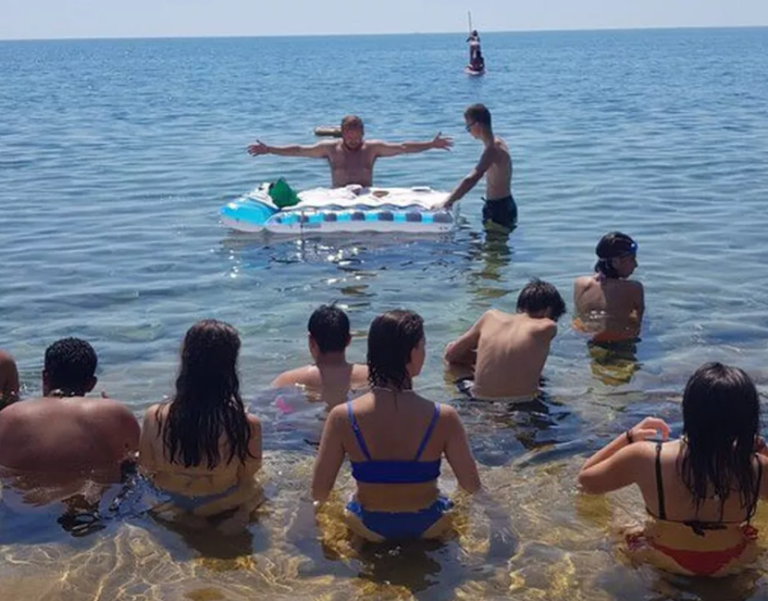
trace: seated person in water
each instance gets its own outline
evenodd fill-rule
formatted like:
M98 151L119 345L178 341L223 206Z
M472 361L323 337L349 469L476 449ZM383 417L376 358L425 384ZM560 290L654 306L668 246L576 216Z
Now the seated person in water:
M450 364L474 365L474 381L471 392L474 398L487 400L525 398L529 399L538 394L541 374L549 352L550 344L557 332L556 322L566 309L564 301L554 286L535 278L523 288L518 297L516 314L509 314L493 309L483 314L467 332L446 347L444 359Z
M42 485L71 485L76 488L85 473L99 472L97 477L116 482L120 480L121 464L127 460L135 460L139 437L139 424L133 414L122 404L112 399L85 397L96 385L97 356L89 342L75 338L64 338L46 348L42 378L43 397L13 404L0 412L0 466L18 472L23 472Z
M0 410L6 406L17 401L19 397L19 393L20 385L18 371L13 357L5 351L0 350Z
M711 362L699 368L687 382L682 400L683 430L681 439L669 440L670 427L660 419L649 417L620 435L586 461L578 477L582 490L592 494L601 494L635 484L640 488L650 520L643 531L631 533L626 537L630 556L675 573L690 575L724 576L741 570L757 556L756 530L748 524L755 513L758 499L768 497L768 478L763 476L768 464L765 442L759 437L760 405L756 387L747 374L740 369ZM649 440L656 437L662 438L657 443Z
M413 380L421 371L425 358L425 342L422 318L410 311L395 310L376 317L371 324L368 339L368 363L371 392L332 409L326 421L314 470L311 492L315 501L321 503L328 499L345 456L349 456L353 476L357 484L355 493L346 507L345 517L350 529L367 540L375 541L440 537L449 527L447 514L453 503L440 494L438 487L441 460L444 455L451 466L461 488L471 493L480 490L479 476L460 417L451 406L434 403L413 391Z
M512 159L506 142L493 133L490 110L482 104L476 104L467 108L464 113L467 133L483 142L484 148L477 165L461 181L441 205L441 208L449 209L462 198L485 176L486 180L486 195L482 214L484 226L492 230L508 233L514 228L517 221L517 207L511 192L511 183L513 171Z
M351 342L350 325L348 317L344 311L335 305L322 305L312 313L308 323L308 346L315 364L305 366L282 373L272 382L271 387L300 386L305 387L310 394L317 394L318 400L324 401L329 408L347 401L350 390L359 390L367 387L368 366L349 363L346 358L346 349Z
M140 443L140 466L151 478L156 487L168 494L173 510L205 518L233 510L235 515L245 523L261 500L261 494L254 477L261 465L262 454L261 427L258 418L247 413L240 394L237 368L240 340L237 331L226 323L211 319L198 322L187 331L181 351L181 362L173 396L169 402L151 406L145 414Z
M420 142L412 141L393 143L376 140L364 140L364 128L362 119L354 115L347 115L341 122L341 139L328 142L322 142L309 146L292 145L284 146L270 146L258 140L247 148L250 155L255 156L270 154L282 156L327 159L331 169L332 184L333 188L354 185L369 187L373 186L373 169L375 161L380 158L423 152L432 149L449 149L453 144L452 139L443 137L438 133L432 140Z
M633 340L639 336L644 309L644 289L642 283L627 279L637 267L637 243L627 235L620 232L610 232L601 239L596 247L597 261L594 275L576 278L574 285L574 301L576 316L573 326L578 330L592 334L592 341L597 343Z

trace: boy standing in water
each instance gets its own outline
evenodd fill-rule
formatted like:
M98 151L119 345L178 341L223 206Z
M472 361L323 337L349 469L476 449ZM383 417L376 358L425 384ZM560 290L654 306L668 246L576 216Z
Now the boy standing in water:
M346 401L350 390L359 390L367 387L368 373L368 366L348 363L345 355L347 346L351 343L350 324L347 314L335 305L321 305L311 316L308 323L308 334L309 348L314 364L281 373L270 385L276 388L296 385L306 387L309 391L319 393L320 397L330 408Z
M462 336L447 346L444 359L449 363L474 365L474 383L471 390L473 398L484 400L530 398L538 394L542 370L547 358L551 341L557 333L557 321L566 309L564 301L555 287L550 283L534 279L522 289L517 301L517 314L512 315L493 309L488 311Z
M486 227L491 226L509 232L514 229L517 219L517 208L511 192L511 182L513 169L512 160L507 146L503 139L493 134L490 111L483 104L476 104L467 108L464 113L466 131L473 137L482 141L485 147L479 161L473 169L450 194L442 206L447 209L469 192L482 178L486 175L486 194L483 210L483 222Z

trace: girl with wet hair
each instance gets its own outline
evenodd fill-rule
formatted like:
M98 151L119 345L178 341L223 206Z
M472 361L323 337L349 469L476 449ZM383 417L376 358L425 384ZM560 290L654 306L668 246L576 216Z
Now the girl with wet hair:
M718 363L708 363L699 368L688 381L682 401L683 429L681 438L669 441L670 427L661 419L648 417L622 434L586 461L579 474L579 482L585 492L596 494L612 491L634 484L640 488L650 518L646 528L627 535L628 550L635 558L676 573L691 575L725 576L740 571L757 557L756 530L750 525L759 499L768 497L768 481L762 477L768 461L764 440L760 436L759 398L755 385L743 370Z
M350 458L353 477L357 484L355 493L346 507L345 517L350 530L368 540L375 541L439 537L449 526L449 511L453 503L441 495L437 485L442 457L446 457L461 487L470 493L480 489L479 476L462 423L453 407L434 403L413 391L413 380L421 371L425 358L425 341L422 317L411 311L395 310L376 317L370 326L367 357L371 392L331 410L325 425L313 475L312 494L318 504L327 501L345 456Z
M573 325L576 330L591 334L593 343L609 343L635 340L639 335L645 307L644 302L644 288L640 282L628 279L637 267L637 256L638 245L631 237L621 232L610 232L601 238L596 248L598 259L595 265L593 275L578 277L574 283L574 305L576 313Z
M637 252L637 244L627 235L620 232L611 232L602 237L595 250L598 260L594 268L595 272L605 278L611 278L616 279L628 277L636 266L636 260L634 267L628 263L624 265L621 260L626 257L634 257ZM625 274L630 266L629 274Z
M252 501L255 489L254 476L261 464L261 435L259 419L247 413L240 395L237 362L241 342L236 330L228 324L210 318L197 323L186 333L181 352L181 362L174 395L169 402L150 407L146 412L140 445L140 463L152 475L155 485L166 492L175 508L185 510L199 516L210 516L236 507L247 506Z

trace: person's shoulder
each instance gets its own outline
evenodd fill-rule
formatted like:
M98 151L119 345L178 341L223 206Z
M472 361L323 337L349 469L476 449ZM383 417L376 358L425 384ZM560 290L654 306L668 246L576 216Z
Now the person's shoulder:
M361 381L367 381L369 374L369 367L365 364L356 364L358 363L352 365L352 370L351 379L356 382Z
M113 398L99 398L83 397L80 401L80 405L84 410L97 417L109 415L122 421L128 421L133 422L137 421L134 414L125 403Z
M301 367L286 371L276 377L271 383L271 387L275 388L299 385L307 385L309 380L314 376L316 379L318 372L317 366L312 365L306 365Z
M347 413L348 411L347 402L345 402L335 406L330 410L326 419L327 424L330 425L335 426L342 422L346 422L348 418ZM357 398L355 401L351 401L353 404L357 402Z
M481 317L481 321L488 321L506 319L514 316L504 312L498 309L492 308L485 311Z
M594 275L585 275L583 276L579 276L574 279L574 287L586 287L591 285L595 282Z

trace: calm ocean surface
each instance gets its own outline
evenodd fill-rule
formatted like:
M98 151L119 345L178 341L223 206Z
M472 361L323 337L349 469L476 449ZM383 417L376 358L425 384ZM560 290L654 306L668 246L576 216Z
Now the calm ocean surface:
M764 599L768 589L762 570L712 585L630 566L615 549L618 526L643 517L635 491L588 500L575 491L575 475L586 452L647 414L663 415L679 427L679 397L685 380L700 363L715 359L745 367L765 393L768 376L768 29L553 33L483 34L488 75L469 79L462 71L467 55L463 35L32 42L0 42L0 347L16 355L27 396L39 393L43 351L56 338L73 335L89 339L100 355L99 387L137 412L171 392L181 338L193 321L210 316L232 322L242 334L242 388L265 427L267 505L244 539L211 541L163 527L138 512L106 517L104 531L74 538L52 520L31 525L17 516L0 518L0 596L5 599L215 599L376 598L657 599ZM347 307L356 334L349 356L364 360L366 327L378 313L403 305L425 317L429 357L417 388L438 400L457 403L488 487L509 511L517 540L508 548L494 546L483 511L473 507L461 536L446 545L361 554L349 549L333 518L301 524L314 451L323 412L296 399L297 412L282 416L267 385L279 371L307 362L306 320L315 306L333 300ZM448 240L396 240L382 236L281 241L234 234L218 224L218 207L259 184L283 176L297 189L328 185L329 169L322 160L248 156L244 148L258 137L269 144L312 143L314 126L335 124L348 112L364 117L368 138L428 140L438 131L455 138L455 149L379 160L374 177L379 185L452 188L475 162L482 148L464 132L462 110L472 102L485 102L513 154L520 224L507 243L485 239L480 222L480 186L461 202L461 228ZM646 286L647 319L635 353L616 358L594 357L564 318L545 372L551 397L543 411L529 413L458 401L441 361L443 347L489 307L513 311L518 290L534 275L554 282L570 304L573 278L592 272L595 242L612 228L626 231L639 242L637 278Z

